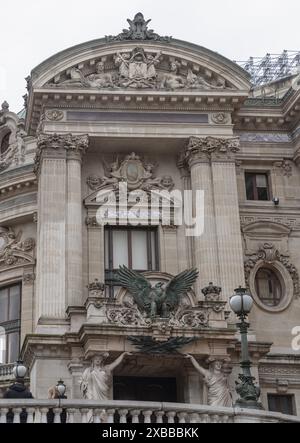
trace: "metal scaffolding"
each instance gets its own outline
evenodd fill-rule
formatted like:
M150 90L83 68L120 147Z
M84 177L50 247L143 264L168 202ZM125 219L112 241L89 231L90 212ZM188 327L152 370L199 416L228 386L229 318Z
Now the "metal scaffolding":
M293 74L300 72L300 51L295 51L285 50L280 54L272 54L268 53L265 57L250 57L248 61L238 61L237 63L248 72L250 73L253 85L257 86L269 83Z

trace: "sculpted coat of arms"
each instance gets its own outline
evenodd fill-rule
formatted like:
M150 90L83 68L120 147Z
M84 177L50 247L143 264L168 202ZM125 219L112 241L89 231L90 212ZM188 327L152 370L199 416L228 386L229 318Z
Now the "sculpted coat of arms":
M126 182L129 191L133 191L139 189L146 191L150 191L153 189L172 190L174 186L173 178L169 176L155 177L155 164L153 163L143 161L138 155L133 152L129 155L127 155L123 161L119 163L119 159L109 165L103 160L103 163L105 172L105 176L101 177L95 177L93 176L89 177L87 182L89 187L93 190L100 190L110 186L116 186L121 182Z
M119 68L119 86L124 87L129 87L137 89L146 88L151 88L155 86L155 81L157 76L156 69L156 65L160 62L161 53L158 53L154 56L150 54L146 54L143 48L135 48L131 54L129 53L122 54L118 53L115 58L115 63Z

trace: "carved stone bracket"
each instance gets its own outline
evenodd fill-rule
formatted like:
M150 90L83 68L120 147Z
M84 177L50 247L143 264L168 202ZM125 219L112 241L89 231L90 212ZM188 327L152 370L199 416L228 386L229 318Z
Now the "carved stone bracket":
M32 286L34 284L36 277L35 273L25 273L23 276L23 285L28 286Z
M184 153L185 163L190 167L194 164L198 162L207 161L217 161L219 160L224 161L228 160L235 161L235 154L240 151L239 137L229 138L223 138L207 137L205 138L191 137L188 143Z
M245 272L245 277L247 286L249 287L250 279L251 272L259 261L266 264L271 265L277 262L281 263L286 269L289 273L292 279L293 283L294 290L294 294L298 299L300 296L300 283L298 270L296 268L289 260L287 256L282 254L273 244L269 243L264 243L255 254L248 254L248 258L245 262L244 266Z

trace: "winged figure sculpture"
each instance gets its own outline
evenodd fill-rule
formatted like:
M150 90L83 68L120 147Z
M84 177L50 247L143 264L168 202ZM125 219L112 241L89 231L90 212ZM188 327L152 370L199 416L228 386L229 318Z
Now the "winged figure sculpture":
M186 294L190 290L197 279L199 274L196 269L186 270L175 277L167 284L160 282L153 286L142 274L129 269L125 266L121 266L118 271L117 278L118 283L129 291L140 310L146 312L147 316L154 318L158 316L165 318L169 318L171 312L178 308L182 296Z

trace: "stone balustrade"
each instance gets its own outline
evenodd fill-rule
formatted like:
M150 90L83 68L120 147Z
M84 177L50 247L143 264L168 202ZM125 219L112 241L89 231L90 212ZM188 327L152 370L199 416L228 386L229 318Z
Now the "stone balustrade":
M210 423L300 423L300 418L264 411L229 408L215 408L202 405L158 403L153 403L122 401L93 402L80 400L10 400L0 399L0 423L105 423L114 424L112 423L133 424L141 423L150 424L177 424Z
M13 371L14 364L9 364L7 365L0 365L0 378L2 377L6 377L12 375L12 371Z

